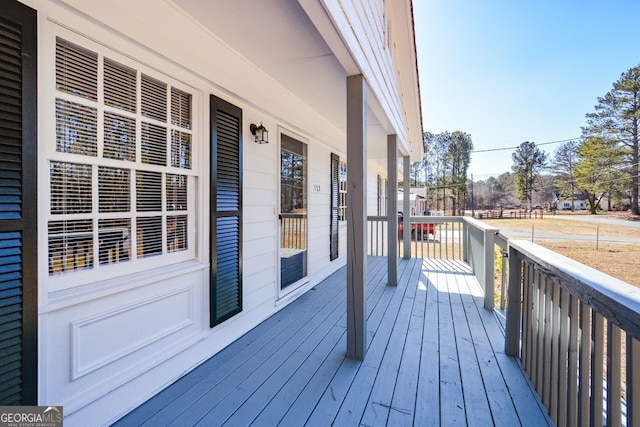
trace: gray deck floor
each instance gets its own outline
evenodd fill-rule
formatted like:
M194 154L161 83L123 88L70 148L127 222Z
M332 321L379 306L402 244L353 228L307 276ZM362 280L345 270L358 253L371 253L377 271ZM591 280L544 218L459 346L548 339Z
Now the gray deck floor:
M503 332L493 313L482 308L481 290L466 264L454 261L413 259L400 261L398 287L386 286L386 257L370 257L368 261L368 350L364 363L345 358L346 269L341 269L303 296L271 317L191 372L120 420L116 425L235 426L299 426L358 425L362 426L459 425L538 426L552 424L516 360L505 355Z

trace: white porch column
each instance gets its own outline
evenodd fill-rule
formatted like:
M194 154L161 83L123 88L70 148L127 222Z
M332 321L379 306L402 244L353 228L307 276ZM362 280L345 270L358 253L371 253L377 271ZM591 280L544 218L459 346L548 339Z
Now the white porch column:
M411 215L410 208L410 156L403 156L403 259L411 259L411 224L410 219Z
M388 187L388 194L397 196L388 198L387 212L388 230L388 285L397 286L398 264L398 225L397 210L398 178L398 162L397 135L388 135L387 144L387 165Z
M347 174L347 328L347 357L358 360L364 360L366 349L366 283L367 277L366 248L367 242L366 228L367 224L366 197L367 169L366 136L367 120L366 116L367 108L366 94L367 90L367 85L363 75L347 76L347 157L348 161Z

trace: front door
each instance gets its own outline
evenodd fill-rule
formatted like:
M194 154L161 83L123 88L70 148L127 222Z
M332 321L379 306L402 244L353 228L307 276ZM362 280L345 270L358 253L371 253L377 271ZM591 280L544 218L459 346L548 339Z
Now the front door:
M296 287L307 275L307 234L308 230L307 215L307 145L287 135L281 134L281 156L280 168L281 172L280 189L280 290Z

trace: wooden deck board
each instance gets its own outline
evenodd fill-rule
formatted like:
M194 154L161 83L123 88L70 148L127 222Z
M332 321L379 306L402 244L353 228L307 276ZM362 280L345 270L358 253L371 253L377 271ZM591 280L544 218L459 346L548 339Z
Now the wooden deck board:
M413 282L421 268L421 263L415 262L408 273L411 280L411 287L404 278L403 285L406 289L401 305L381 360L371 393L360 422L364 425L385 425L391 410L396 411L404 411L408 408L392 408L393 393L395 389L401 360L406 347L406 341L417 288ZM407 384L399 384L398 387L405 387ZM373 366L377 365L374 359Z
M440 424L440 372L439 368L440 362L438 319L439 314L438 291L433 281L435 277L428 274L426 270L428 261L424 261L420 280L418 286L422 285L427 287L423 332L423 339L420 356L420 362L418 370L418 384L415 407L414 425L421 426L434 426Z
M420 360L424 337L425 309L427 302L427 290L426 277L419 276L420 278L417 286L405 343L399 368L395 387L393 393L388 419L388 425L396 426L411 425L414 419L418 382L418 375L416 375L416 367L420 366Z
M471 295L471 286L477 285L467 280L465 284L468 290L467 292L461 289L461 294L469 328L478 358L478 366L483 379L484 387L493 418L498 425L519 425L519 420L517 414L513 405L505 405L504 402L510 400L510 396L508 391L505 386L505 382L492 349L484 326L481 319L474 299Z
M283 388L289 384L306 384L315 373L318 366L335 346L342 336L344 331L331 325L329 330L314 348L308 350L302 346L294 351L292 355L249 397L226 421L231 425L248 425L252 422L261 414L276 395L282 395L286 398L295 398L294 392L284 393ZM210 425L224 418L211 411L204 420L204 425ZM315 334L305 342L307 348L313 346L315 340L319 338L319 334ZM255 424L269 425L259 421ZM289 376L290 371L295 373ZM218 406L225 406L224 403ZM280 417L285 413L281 412Z
M268 404L295 375L300 372L299 378L294 379L299 383L304 384L315 371L304 373L301 369L307 365L310 370L314 368L314 363L307 363L309 359L317 362L315 368L335 345L337 341L342 335L342 330L332 328L342 316L343 312L338 304L331 315L319 320L319 325L314 328L312 334L308 335L283 363L262 383L258 386L242 383L239 388L250 390L257 390L239 406L229 402L233 402L233 397L229 396L213 410L200 420L199 424L208 425L225 420L231 425L247 425L255 419L257 414L261 413ZM372 268L376 272L371 279L379 286L384 282L384 272L381 267L382 263L378 261ZM228 418L224 418L235 408L235 412ZM282 350L286 353L292 349L290 347ZM374 288L370 295L376 293ZM244 391L241 396L248 395Z
M461 376L460 375L459 356L457 350L451 303L451 296L449 292L449 281L456 279L437 268L435 282L438 286L438 300L439 310L438 324L440 359L440 413L441 419L445 419L450 426L461 425L467 425Z
M286 381L316 348L318 342L322 341L340 317L342 310L339 305L329 312L322 311L311 319L289 340L269 357L265 359L251 374L242 372L240 378L245 377L229 392L203 417L198 421L197 425L209 426L229 420L230 425L244 425L255 418L255 414L261 411ZM213 406L209 395L202 399L204 405ZM230 378L230 383L237 384L236 378ZM235 423L229 418L233 415L237 415ZM242 406L246 406L245 411L238 411Z
M386 266L385 264L383 280L381 280L378 287L372 291L374 295L367 298L367 348L370 346L382 320L384 314L392 298L396 291L396 286L386 286ZM402 276L406 273L407 264L400 264L398 270L398 281L400 281Z
M348 424L360 419L365 407L383 357L391 334L410 279L411 265L416 263L406 261L402 263L405 268L395 288L389 288L393 293L392 297L387 306L380 304L375 308L384 313L368 348L366 357L345 394L340 400L342 403L337 412L334 422L338 425ZM318 413L325 413L323 406L329 403L331 407L333 404L328 402L329 396L334 397L330 386L325 397L320 403L310 420L315 423L315 420L327 422L326 416L319 417ZM368 325L368 329L374 325Z
M277 425L281 422L285 425L293 425L308 418L317 403L318 398L325 389L335 374L335 366L339 366L345 358L344 347L346 345L345 328L334 325L331 335L337 334L338 338L332 347L326 355L316 352L317 358L308 358L308 366L298 371L274 397L258 416L252 421L255 426L266 426Z
M476 299L476 304L479 313L486 328L492 349L507 387L519 419L522 425L532 426L553 425L546 411L518 361L515 359L506 355L504 347L504 336L493 326L499 322L492 313L483 309Z
M386 286L386 257L370 257L368 261L367 317L368 351L364 363L345 358L346 344L345 330L346 281L344 268L237 340L229 346L120 420L116 425L256 425L391 425L545 425L551 422L516 360L505 355L503 332L492 313L484 309L479 286L466 264L455 261L403 260L399 262L398 287Z
M448 286L451 302L451 309L453 317L461 379L465 404L465 412L467 420L475 426L487 426L493 424L486 393L485 385L482 377L475 346L471 336L468 321L462 300L463 292L469 292L465 279L471 275L470 270L467 277L465 273L455 276L448 282Z
M349 372L351 361L345 362L344 346L345 341L344 334L347 327L343 324L338 326L343 333L341 340L332 350L308 383L304 384L301 393L293 399L287 400L282 396L276 396L282 398L279 404L283 415L282 420L282 425L293 425L308 418L336 373L336 367L340 367L343 362L348 364L345 370ZM374 328L376 324L373 307L380 303L383 293L388 295L387 302L393 292L393 288L384 286L369 289L368 306L368 328ZM264 413L256 419L256 425L273 425L272 421L278 417L276 411L275 415ZM403 265L399 270L399 275L403 270ZM378 259L386 261L385 257ZM373 275L374 282L377 276ZM371 274L368 280L372 280ZM382 279L379 283L383 283Z

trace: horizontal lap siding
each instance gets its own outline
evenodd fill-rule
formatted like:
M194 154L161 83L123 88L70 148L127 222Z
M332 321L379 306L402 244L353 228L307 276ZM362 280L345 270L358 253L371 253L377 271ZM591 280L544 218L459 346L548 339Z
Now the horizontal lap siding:
M317 283L332 273L341 265L346 254L346 235L343 228L347 221L336 221L335 226L334 243L337 243L336 251L338 256L332 260L331 254L332 250L332 215L331 200L332 196L331 163L332 154L338 155L341 161L345 159L321 141L311 138L308 145L308 221L308 270L309 278L312 283ZM338 214L336 209L333 214Z
M350 49L354 58L367 81L371 90L382 105L388 115L392 125L398 134L400 144L404 145L409 139L403 117L402 106L396 73L392 61L392 56L387 45L384 30L379 29L381 21L386 24L384 5L382 0L363 1L341 0L325 0L325 8L340 31L343 38Z

